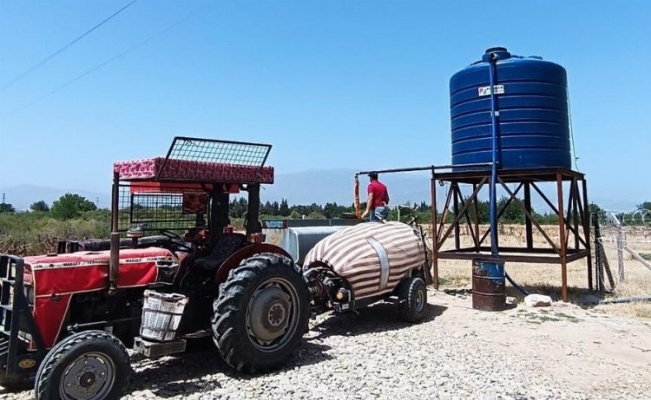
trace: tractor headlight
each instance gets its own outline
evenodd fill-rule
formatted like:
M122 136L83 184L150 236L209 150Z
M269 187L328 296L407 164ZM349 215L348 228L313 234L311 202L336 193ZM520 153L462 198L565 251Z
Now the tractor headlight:
M24 285L24 292L25 298L26 298L29 305L34 305L35 294L34 287L30 285Z

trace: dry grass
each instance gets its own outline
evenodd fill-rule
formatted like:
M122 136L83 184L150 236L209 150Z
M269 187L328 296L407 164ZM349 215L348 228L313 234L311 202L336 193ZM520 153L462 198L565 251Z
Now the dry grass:
M651 271L626 252L624 256L625 282L616 286L613 293L600 293L589 290L586 259L567 264L568 300L572 303L592 307L600 311L651 319L651 303L639 303L613 304L593 306L587 304L603 299L642 296L651 295ZM557 301L561 299L561 266L556 264L506 263L506 271L512 279L530 293L547 294ZM439 260L439 269L441 289L471 288L471 261ZM651 255L651 236L648 229L632 228L627 231L627 239L630 247L639 253ZM500 244L504 246L522 246L524 242L524 226L501 226ZM618 277L617 251L614 245L606 244L605 250L616 284ZM524 296L507 282L507 294L521 300ZM544 247L547 243L542 235L536 234L533 239L537 246ZM471 237L462 231L462 246L471 246ZM447 239L444 249L453 248L453 239ZM551 240L558 241L558 235L551 235ZM611 237L612 232L605 232L604 236ZM610 286L606 278L606 288Z

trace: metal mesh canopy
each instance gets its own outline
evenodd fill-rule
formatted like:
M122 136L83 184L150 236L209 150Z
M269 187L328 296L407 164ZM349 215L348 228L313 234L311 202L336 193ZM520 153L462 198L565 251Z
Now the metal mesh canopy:
M254 143L184 137L176 137L173 142L167 155L167 159L176 159L180 160L212 162L262 167L265 164L272 145Z
M254 183L261 184L272 184L274 179L274 168L265 164L272 146L267 144L187 137L175 137L165 157L160 157L114 162L114 172L118 173L120 180L127 181L192 182L246 184Z

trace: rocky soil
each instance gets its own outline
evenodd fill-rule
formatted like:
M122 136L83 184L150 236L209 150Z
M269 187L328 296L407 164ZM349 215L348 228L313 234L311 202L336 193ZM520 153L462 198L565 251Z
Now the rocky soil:
M286 368L271 374L239 377L220 361L214 352L206 351L155 360L134 359L135 374L128 390L127 399L445 399L651 399L651 322L609 315L558 303L546 308L526 308L523 304L503 312L483 312L472 309L470 296L445 294L431 290L428 318L420 324L409 325L400 321L392 304L381 304L354 315L323 315L313 322L301 348ZM0 394L0 398L12 400L33 399L32 391Z

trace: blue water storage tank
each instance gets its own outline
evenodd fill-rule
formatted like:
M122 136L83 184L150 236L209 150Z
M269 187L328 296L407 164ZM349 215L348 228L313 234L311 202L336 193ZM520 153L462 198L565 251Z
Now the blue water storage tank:
M454 74L450 80L451 132L452 142L452 165L492 162L492 148L490 74L489 60L492 54L496 59L494 80L497 122L497 157L500 169L531 169L561 167L571 169L571 163L569 118L567 92L567 77L565 69L559 65L536 57L521 57L510 54L504 47L488 49L481 60ZM459 166L456 170L465 170Z

